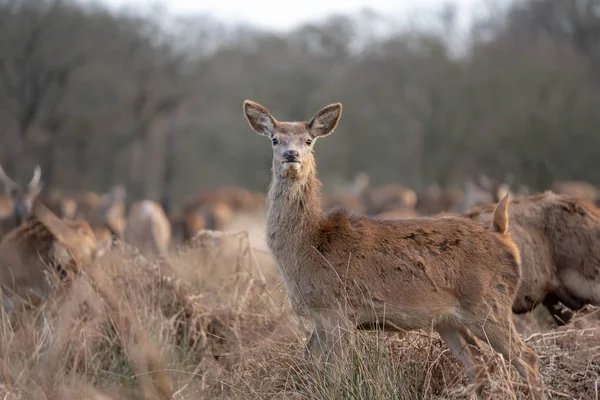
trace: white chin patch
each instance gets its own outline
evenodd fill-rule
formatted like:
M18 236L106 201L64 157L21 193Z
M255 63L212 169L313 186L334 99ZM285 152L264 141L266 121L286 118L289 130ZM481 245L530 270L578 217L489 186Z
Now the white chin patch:
M284 163L283 166L286 171L288 170L292 170L296 171L300 169L300 163L298 162L286 162L288 163Z

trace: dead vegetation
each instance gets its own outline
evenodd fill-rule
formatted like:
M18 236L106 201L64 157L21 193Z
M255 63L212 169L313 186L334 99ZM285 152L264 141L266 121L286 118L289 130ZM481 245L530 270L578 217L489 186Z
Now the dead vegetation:
M250 249L247 235L201 232L190 246L171 256L168 264L147 260L127 245L118 245L89 272L77 278L69 290L52 296L46 307L47 324L43 330L35 329L32 315L29 329L14 331L4 324L0 334L0 397L8 399L65 399L80 398L100 400L141 398L152 399L307 399L390 398L465 399L468 390L463 370L436 334L427 330L410 333L401 339L392 335L355 333L355 342L349 357L336 366L335 380L328 380L304 358L304 346L311 328L307 322L295 316L287 304L280 279L270 255ZM575 316L570 324L552 331L525 333L525 340L540 356L540 371L550 399L595 399L595 386L600 370L598 309L589 309ZM488 384L483 395L484 399L526 399L528 393L518 376L502 357L487 350L486 345L483 349Z

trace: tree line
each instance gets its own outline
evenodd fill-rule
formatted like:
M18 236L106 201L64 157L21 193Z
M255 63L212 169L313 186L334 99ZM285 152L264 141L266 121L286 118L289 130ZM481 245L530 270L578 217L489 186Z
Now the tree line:
M241 105L246 97L265 105L281 120L309 118L325 104L342 101L345 111L335 134L319 142L315 153L326 189L353 178L360 170L369 173L374 184L397 182L419 189L437 182L443 186L458 186L478 172L501 179L510 173L515 181L542 190L556 179L585 179L600 186L598 159L600 116L600 0L533 0L516 3L478 19L465 39L463 52L455 52L451 38L457 25L451 5L439 16L439 29L394 29L386 35L373 34L387 18L367 11L357 15L334 16L323 22L308 23L287 33L274 33L246 26L230 26L202 15L178 20L167 28L161 19L139 13L115 12L101 6L65 0L0 0L0 162L9 175L26 182L37 163L42 167L44 187L65 193L87 190L103 191L116 184L126 184L130 198L148 198L175 204L191 191L223 185L240 185L253 190L265 190L269 180L271 152L268 142L253 139L242 116Z

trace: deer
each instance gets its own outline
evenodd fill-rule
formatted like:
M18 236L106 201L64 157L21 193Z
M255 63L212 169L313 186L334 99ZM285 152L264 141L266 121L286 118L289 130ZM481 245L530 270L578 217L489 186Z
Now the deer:
M399 219L414 218L419 216L415 209L409 208L395 208L378 214L377 215L378 218L389 219Z
M547 308L558 326L562 326L569 322L573 315L572 311L578 311L588 304L600 307L600 224L600 210L590 202L574 196L556 194L550 190L536 195L512 199L510 209L510 216L513 221L510 228L510 234L520 251L522 263L522 280L513 305L513 312L520 314L530 312L540 304ZM465 217L487 224L493 219L493 204L488 204L476 208L465 214ZM566 306L566 310L560 304Z
M40 182L41 174L41 168L37 164L34 169L34 173L25 190L5 173L4 169L0 165L0 179L4 185L6 194L5 203L10 199L12 204L12 209L8 216L0 219L0 238L11 230L22 224L31 214L31 209L33 202L39 195L44 185Z
M89 224L85 221L61 220L38 200L34 200L32 207L32 218L9 232L0 242L0 285L4 311L9 314L22 310L41 307L53 292L53 286L46 273L53 273L64 282L70 281L81 272L82 268L89 265L106 250L106 243L97 240Z
M188 231L193 235L198 231L197 227L202 226L203 229L225 231L234 214L240 212L253 212L263 210L265 199L263 194L251 192L241 187L229 186L223 186L188 196L183 203L182 208Z
M549 190L555 193L568 195L579 198L598 205L600 198L600 190L594 185L588 182L580 180L568 180L566 181L554 181L550 186Z
M151 200L145 200L132 203L127 218L123 238L125 242L138 248L143 256L166 256L170 245L172 232L170 222L161 205Z
M414 212L414 208L417 202L417 194L411 189L399 184L390 184L373 187L370 186L370 178L364 171L357 174L352 190L348 193L344 195L339 195L329 196L325 198L325 209L331 209L337 207L345 207L362 214L377 215L392 211L402 210L406 213Z
M415 206L417 212L423 215L432 215L444 212L452 212L463 204L465 200L465 194L463 190L455 188L443 188L438 184L436 183L417 193L417 203Z
M386 185L369 188L363 194L364 203L366 204L366 213L369 214L374 215L397 209L414 209L417 202L417 195L412 189L398 184L388 184Z
M77 211L77 202L74 198L67 196L61 195L55 192L49 194L38 196L42 203L61 219L74 219L76 215Z
M126 189L121 185L116 185L110 189L108 193L100 195L92 192L88 192L81 196L77 201L77 211L75 219L88 221L96 236L100 240L109 240L122 239L125 227L125 211Z
M335 130L342 114L342 103L330 104L322 109L308 122L279 122L264 106L246 99L243 103L243 114L253 131L270 139L273 153L271 181L267 197L267 243L276 261L294 312L301 317L307 317L315 326L306 346L305 356L318 360L336 358L341 354L340 344L350 329L384 329L401 333L412 330L434 328L458 359L465 365L469 379L481 387L481 372L484 366L479 360L478 339L485 341L510 361L528 384L534 399L545 398L540 386L537 354L519 336L512 320L512 306L521 275L519 252L508 231L508 196L501 200L494 211L492 224L487 226L465 218L455 217L385 220L350 213L341 208L324 213L321 207L321 185L316 173L316 164L313 151L315 143Z

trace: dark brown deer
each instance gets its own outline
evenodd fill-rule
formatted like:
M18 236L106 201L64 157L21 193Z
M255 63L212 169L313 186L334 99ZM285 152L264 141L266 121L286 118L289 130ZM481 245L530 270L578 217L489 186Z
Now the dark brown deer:
M519 251L508 235L508 196L495 208L493 222L487 226L465 218L456 217L385 220L348 214L343 209L324 214L321 207L320 183L317 177L313 148L317 140L332 133L341 117L342 105L338 103L323 108L309 122L281 122L276 120L266 108L247 99L242 106L244 114L253 131L270 139L273 151L272 178L267 200L267 238L269 247L277 262L294 310L299 315L309 317L316 325L307 347L307 354L319 357L332 350L339 355L339 343L345 329L382 327L392 332L434 327L458 359L466 365L470 380L476 381L483 366L477 362L477 349L475 336L486 342L511 361L530 386L534 398L545 398L540 389L537 355L522 341L513 324L511 309L520 279Z

